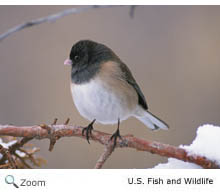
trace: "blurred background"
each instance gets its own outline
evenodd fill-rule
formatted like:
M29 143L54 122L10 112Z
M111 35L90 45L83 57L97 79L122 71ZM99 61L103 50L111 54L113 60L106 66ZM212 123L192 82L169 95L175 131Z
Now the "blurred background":
M174 145L190 144L195 137L197 127L207 123L220 126L220 6L140 6L136 8L134 18L129 17L129 6L103 9L97 9L75 15L66 16L52 23L46 23L20 31L0 42L0 124L31 125L45 123L50 124L56 116L61 124L70 116L71 124L85 126L89 123L79 115L72 101L70 90L70 68L63 65L64 60L68 57L71 46L81 39L89 39L106 44L116 52L132 71L147 100L150 111L165 121L171 126L169 131L162 130L153 132L145 127L142 123L135 119L131 118L123 122L120 129L122 135L133 134L137 137L153 140ZM38 154L48 161L44 168L92 168L103 151L103 146L94 142L89 145L86 140L74 137L60 139L55 146L53 152L48 152L49 140L31 141L42 150ZM0 6L0 34L12 27L27 21L52 14L75 6ZM130 149L117 149L105 163L104 168L149 168L161 162L167 162L166 158L151 154ZM99 125L95 125L95 129L110 133L115 132L116 126Z

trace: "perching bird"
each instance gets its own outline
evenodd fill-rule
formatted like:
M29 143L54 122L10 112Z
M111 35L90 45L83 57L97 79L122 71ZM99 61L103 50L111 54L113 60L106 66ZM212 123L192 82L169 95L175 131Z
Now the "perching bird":
M125 120L131 116L135 117L142 122L149 128L154 130L159 129L168 129L168 125L157 117L148 111L148 107L144 96L140 88L136 82L130 70L111 49L104 45L90 40L82 40L73 45L70 53L69 58L64 61L64 65L71 65L71 90L74 103L80 114L85 118L92 121L85 129L84 127L82 134L86 131L86 135L88 142L93 128L93 123L96 121L103 124L113 124L118 123L117 131L112 135L111 139L114 139L114 147L116 144L117 137L120 137L119 128L119 122Z

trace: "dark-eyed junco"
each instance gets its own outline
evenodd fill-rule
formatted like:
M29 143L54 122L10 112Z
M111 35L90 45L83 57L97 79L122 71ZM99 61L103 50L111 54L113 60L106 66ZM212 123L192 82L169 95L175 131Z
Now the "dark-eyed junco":
M104 45L90 40L82 40L73 45L70 53L69 58L64 61L64 65L71 65L71 90L74 103L80 114L85 118L92 121L89 126L84 129L82 134L86 131L87 140L89 141L89 137L93 128L92 124L96 121L105 124L113 124L118 123L117 131L112 135L111 139L114 138L114 145L116 142L117 137L120 137L119 128L119 122L124 120L132 116L135 117L145 124L149 128L154 130L157 129L168 129L168 125L157 117L148 111L148 107L144 96L140 88L136 82L130 70L111 49Z

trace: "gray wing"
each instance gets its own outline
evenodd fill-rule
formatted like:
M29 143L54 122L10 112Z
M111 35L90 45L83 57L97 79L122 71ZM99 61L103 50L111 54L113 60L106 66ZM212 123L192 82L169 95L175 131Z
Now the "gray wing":
M146 111L148 108L148 107L144 96L139 86L136 82L130 70L129 69L124 63L120 62L120 67L123 73L125 79L136 91L138 95L138 101L139 105L141 105Z

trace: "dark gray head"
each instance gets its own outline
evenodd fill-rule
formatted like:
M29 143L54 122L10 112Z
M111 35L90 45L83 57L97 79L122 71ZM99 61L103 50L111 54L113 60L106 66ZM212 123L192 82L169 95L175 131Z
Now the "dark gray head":
M93 41L87 40L82 40L73 45L73 46L70 53L69 59L67 59L64 63L64 64L69 65L71 65L72 69L71 70L71 78L72 82L78 84L87 82L90 80L99 72L100 66L103 62L111 60L112 61L114 61L118 59L111 49L102 44L97 43Z

